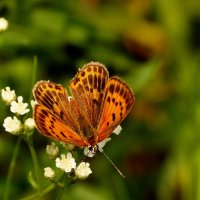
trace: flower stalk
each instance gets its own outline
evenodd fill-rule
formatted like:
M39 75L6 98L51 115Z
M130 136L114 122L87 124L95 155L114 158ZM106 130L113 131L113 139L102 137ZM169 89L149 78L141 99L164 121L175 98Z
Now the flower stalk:
M37 158L37 157L33 143L32 138L30 137L26 138L25 139L26 143L27 143L30 150L30 151L32 158L35 170L36 177L38 186L38 190L40 194L42 186L42 184L41 173Z
M16 161L20 146L21 142L21 137L18 137L17 143L16 143L12 157L9 168L6 180L5 188L4 193L3 200L8 200L9 198L9 193L11 180L14 170L14 166L15 168Z

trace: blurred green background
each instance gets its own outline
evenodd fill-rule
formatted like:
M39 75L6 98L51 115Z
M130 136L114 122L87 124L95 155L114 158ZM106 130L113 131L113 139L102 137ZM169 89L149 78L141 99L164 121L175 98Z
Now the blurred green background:
M9 86L16 91L17 95L22 95L27 102L31 91L31 78L33 74L33 57L38 56L37 80L48 80L68 86L68 82L75 74L78 68L91 61L99 61L106 65L111 75L118 75L132 87L136 97L136 101L133 110L122 124L123 130L119 136L113 135L111 141L106 145L104 150L125 175L125 180L120 176L103 155L99 153L91 162L92 174L88 180L71 185L64 191L63 200L116 200L200 200L200 98L199 93L200 81L199 77L200 45L200 4L198 0L187 0L183 1L175 0L164 1L156 0L73 0L0 0L0 16L8 20L9 26L7 30L0 32L0 89ZM27 175L33 168L32 160L27 146L23 141L21 145L14 172L10 194L12 198L19 199L34 192L27 180ZM0 199L4 188L7 171L17 138L5 132L2 126L0 126ZM46 144L50 141L35 131L34 136L34 141L41 168L47 167L51 163L45 154ZM8 108L0 101L0 121L2 125L5 117L11 115ZM59 191L53 191L42 199L55 199Z

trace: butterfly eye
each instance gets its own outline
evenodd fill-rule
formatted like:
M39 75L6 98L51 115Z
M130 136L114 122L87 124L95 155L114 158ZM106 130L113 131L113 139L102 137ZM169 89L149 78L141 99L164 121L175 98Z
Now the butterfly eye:
M89 146L88 148L90 152L91 150L92 154L95 154L97 150L98 147L96 146Z
M88 147L89 151L93 151L94 147L92 146L90 146Z

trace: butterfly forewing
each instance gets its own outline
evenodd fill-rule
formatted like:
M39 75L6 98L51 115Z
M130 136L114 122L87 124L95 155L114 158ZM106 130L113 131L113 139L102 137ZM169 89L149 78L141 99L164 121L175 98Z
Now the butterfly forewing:
M78 72L75 77L70 83L70 88L74 98L76 102L83 117L84 118L80 121L83 132L83 134L88 141L92 146L92 144L97 142L97 129L99 121L101 106L102 108L103 97L104 99L106 85L108 80L108 74L107 70L104 65L101 64L96 62L91 62L86 65L81 69Z
M34 118L37 126L40 132L46 135L55 139L60 140L67 143L73 144L77 146L81 146L85 144L84 140L81 136L81 132L80 127L78 120L79 119L78 115L77 110L74 104L72 105L68 99L67 93L63 86L47 81L41 81L37 83L34 88L33 91L35 98L39 105L36 105L34 109ZM80 144L81 145L77 145L79 140ZM73 102L73 99L70 100Z
M62 86L49 81L41 81L37 82L33 90L34 96L36 100L38 103L46 108L54 115L62 121L69 126L75 131L79 133L80 127L76 116L74 116L74 112L72 110L68 96L66 91L64 87Z
M127 85L127 84L123 82L120 78L116 77L111 77L108 82L106 88L105 95L103 103L101 112L101 116L97 133L98 135L98 142L99 142L108 137L114 130L124 119L130 111L135 99L133 94L131 90Z

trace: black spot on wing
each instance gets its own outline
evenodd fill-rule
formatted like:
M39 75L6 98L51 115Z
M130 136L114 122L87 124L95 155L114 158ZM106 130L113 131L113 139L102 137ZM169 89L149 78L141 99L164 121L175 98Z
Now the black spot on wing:
M88 67L87 70L87 72L91 72L92 68L91 70L91 67Z
M93 76L90 74L88 77L89 83L92 88L93 86Z
M81 74L82 77L86 76L85 75L85 71L82 71Z
M112 120L115 121L115 117L116 117L114 112L113 114L112 112Z
M112 98L112 102L115 103L115 98Z
M61 130L60 133L65 139L66 137L66 136Z
M111 84L109 88L110 93L113 94L114 92L114 84Z

